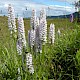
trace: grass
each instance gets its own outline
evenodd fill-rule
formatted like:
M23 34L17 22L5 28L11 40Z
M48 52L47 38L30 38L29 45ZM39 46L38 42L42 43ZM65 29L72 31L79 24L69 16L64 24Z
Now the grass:
M22 67L22 63L21 56L18 55L16 49L16 40L10 37L10 33L8 29L7 17L0 17L0 79L3 80L17 80L17 77L20 76L22 77L22 80L52 80L79 80L80 76L80 44L80 30L79 25L74 22L75 23L71 23L70 24L69 19L47 19L48 29L49 31L49 26L52 22L53 23L55 24L56 32L56 37L54 45L48 44L47 43L44 47L43 45L43 50L42 54L37 53L37 56L34 55L36 53L31 54L33 55L33 61L35 71L33 75L29 73L27 68L26 67L25 72ZM26 36L26 40L27 38L27 33L30 28L30 20L28 19L24 19L25 28ZM58 37L57 30L60 29L61 31L61 35L59 36ZM18 74L18 67L20 67L22 73Z

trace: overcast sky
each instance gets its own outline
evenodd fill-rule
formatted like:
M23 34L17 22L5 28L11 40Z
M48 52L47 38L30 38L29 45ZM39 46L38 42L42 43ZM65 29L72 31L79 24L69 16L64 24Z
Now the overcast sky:
M7 15L7 10L8 4L12 4L15 10L15 14L17 15L18 13L19 16L26 17L30 17L31 15L31 11L32 9L36 9L38 17L39 15L39 13L42 8L45 8L48 16L55 16L59 15L68 14L75 12L75 7L71 4L74 4L75 1L79 1L77 0L0 0L0 15Z

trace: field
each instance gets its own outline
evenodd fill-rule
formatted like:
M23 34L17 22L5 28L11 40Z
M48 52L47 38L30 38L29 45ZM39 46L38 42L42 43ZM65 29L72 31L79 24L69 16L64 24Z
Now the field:
M37 53L37 54L35 53L31 54L33 55L33 59L34 69L35 70L34 74L31 74L29 73L27 67L24 71L22 67L23 63L22 65L21 55L20 57L17 53L16 46L16 38L15 40L13 36L12 38L8 29L8 22L7 17L0 17L0 80L17 80L17 78L21 76L22 80L79 80L80 78L80 25L79 25L75 22L72 23L68 20L70 19L47 19L48 29L49 31L49 27L51 23L54 23L55 25L56 32L55 43L52 45L48 43L47 44L43 46L43 52L41 54ZM26 40L28 40L27 35L30 28L30 20L28 19L24 19L25 30ZM61 32L59 36L57 30L60 29ZM21 70L19 75L18 73L18 66ZM27 50L29 53L28 47ZM17 23L17 18L16 21ZM36 54L36 56L34 55ZM18 27L18 24L17 25ZM24 65L25 67L25 64Z

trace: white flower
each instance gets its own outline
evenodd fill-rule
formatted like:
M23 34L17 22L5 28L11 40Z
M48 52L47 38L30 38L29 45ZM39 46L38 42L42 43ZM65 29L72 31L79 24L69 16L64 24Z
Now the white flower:
M35 38L36 36L35 40L36 48L36 52L38 52L43 53L41 52L42 50L42 43L40 39L39 32L40 34L39 30L39 26L37 26L36 30L36 34Z
M15 16L14 9L10 3L8 6L8 25L9 29L11 32L11 34L18 31L16 29Z
M39 29L39 33L40 39L41 41L46 43L47 41L47 24L46 17L46 13L45 9L42 9L40 13L40 20Z
M17 41L17 51L19 54L20 56L22 53L22 48L23 50L22 41L23 40L19 39Z
M36 10L32 10L31 22L30 20L31 24L31 29L36 29L36 25L35 27L36 23Z
M28 43L31 48L33 48L33 47L35 44L35 30L32 29L28 31Z
M20 55L22 54L22 51L24 47L26 50L26 42L25 33L24 26L24 22L22 17L19 17L18 20L18 35L17 46L17 50Z
M40 21L42 19L46 19L46 10L43 8L40 12Z
M44 42L47 42L47 23L45 19L41 19L43 20L40 20L39 31L40 40Z
M40 18L36 17L35 26L36 27L35 30L38 26L39 28L39 19Z
M54 24L50 24L50 28L49 35L50 43L54 43L55 37L55 25Z
M26 47L26 42L25 33L24 26L24 22L22 17L19 17L18 20L18 38L21 38L22 40L23 46Z
M29 68L29 72L33 74L34 73L34 69L33 66Z
M29 70L29 72L33 74L34 72L34 70L32 60L32 54L28 53L27 55L26 53L26 64Z

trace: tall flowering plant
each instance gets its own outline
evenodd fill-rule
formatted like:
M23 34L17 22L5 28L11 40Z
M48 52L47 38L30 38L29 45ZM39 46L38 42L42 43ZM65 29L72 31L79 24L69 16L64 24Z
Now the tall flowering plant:
M35 27L36 23L36 10L33 9L32 12L31 20L30 21L31 29L36 29L36 25Z
M22 66L23 70L25 70L24 63L25 63L25 59L26 53L25 55L26 49L26 42L25 33L24 26L24 22L22 17L18 17L18 33L17 46L17 52L20 53L18 54L22 56ZM18 76L18 80L21 80L21 76ZM20 75L20 68L18 68L18 72Z
M35 46L36 52L40 52L41 54L42 50L42 46L43 42L45 44L47 41L47 24L46 17L46 13L45 9L42 9L40 12L40 17L38 17L40 18L36 17L36 10L34 10L32 11L31 24L31 28L28 32L28 42L31 49Z
M23 47L24 48L26 49L26 42L25 33L24 26L24 22L22 17L19 17L18 20L18 37L17 46L17 50L19 54L22 54Z
M40 19L39 31L40 40L43 42L47 42L47 24L45 20L43 18L41 21Z
M8 26L11 34L17 32L15 19L15 14L14 9L10 3L8 6Z
M35 40L36 52L38 52L42 53L42 44L40 38L40 27L39 29L40 21L38 17L36 20L36 25L35 36Z
M28 43L31 49L33 49L35 45L35 30L32 29L28 31Z
M55 25L54 24L50 24L49 36L50 43L53 44L55 39Z
M40 13L40 21L39 28L39 32L40 40L43 42L41 43L46 43L47 41L47 24L46 17L46 13L45 9L42 9Z

